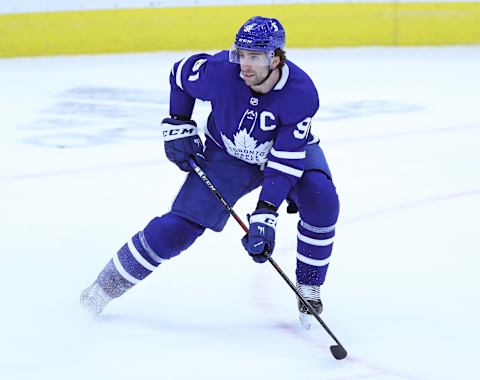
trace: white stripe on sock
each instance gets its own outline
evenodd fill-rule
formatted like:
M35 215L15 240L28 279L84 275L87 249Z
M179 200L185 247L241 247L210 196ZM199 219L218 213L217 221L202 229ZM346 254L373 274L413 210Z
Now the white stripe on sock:
M123 267L118 257L118 253L116 253L113 257L113 262L115 266L115 267L122 277L131 283L135 284L139 284L140 280L134 277L127 272Z
M144 257L142 257L138 250L136 248L132 240L129 240L127 244L130 251L134 257L136 261L140 264L146 269L152 272L156 269L156 267L148 262Z
M310 265L319 267L327 265L330 261L330 257L327 258L322 260L309 258L297 252L297 259L302 262Z
M323 227L318 227L308 224L302 220L300 220L300 225L306 229L313 232L318 233L326 233L331 232L335 230L336 226L335 224L331 226Z
M299 240L300 240L308 244L318 246L327 246L333 243L334 239L334 237L327 239L316 239L310 238L301 234L302 233L298 232L297 236Z
M158 256L149 245L144 234L144 231L140 231L138 234L140 241L140 242L142 246L152 259L159 264L165 261L167 261L166 260Z

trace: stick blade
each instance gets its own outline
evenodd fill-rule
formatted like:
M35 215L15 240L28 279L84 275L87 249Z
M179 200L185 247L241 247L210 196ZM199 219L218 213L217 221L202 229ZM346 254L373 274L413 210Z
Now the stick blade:
M335 345L330 347L330 350L334 358L338 360L341 360L347 357L347 352L343 346L339 345Z

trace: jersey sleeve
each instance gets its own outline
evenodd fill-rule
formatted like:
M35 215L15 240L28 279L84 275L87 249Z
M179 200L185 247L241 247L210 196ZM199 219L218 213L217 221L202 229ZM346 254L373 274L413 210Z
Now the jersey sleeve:
M279 128L272 148L268 156L268 161L264 171L264 179L262 189L260 195L260 200L266 201L272 204L278 208L287 196L290 190L297 182L303 174L306 160L306 150L307 142L309 138L312 118L318 109L318 96L312 100L309 105L301 107L304 111L295 112L296 115L287 120L288 124L279 126Z
M195 99L207 100L211 100L213 96L215 78L214 71L215 62L212 56L207 54L198 54L183 58L181 61L175 63L170 74L170 84L171 88L170 99L170 114L190 118L192 114L195 102Z

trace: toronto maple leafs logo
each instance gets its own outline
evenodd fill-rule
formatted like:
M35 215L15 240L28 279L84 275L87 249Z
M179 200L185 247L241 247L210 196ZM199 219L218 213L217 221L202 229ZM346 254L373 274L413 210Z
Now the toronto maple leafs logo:
M267 157L273 145L273 141L267 141L257 146L258 141L253 138L247 131L246 129L243 129L234 134L233 138L233 142L222 133L222 139L228 154L246 162L254 164L262 164L267 161Z
M233 141L228 138L222 133L221 136L228 154L246 162L254 164L263 164L267 161L267 157L273 145L273 140L267 141L262 143L257 146L258 142L256 139L251 136L257 123L258 117L258 111L247 109L244 113L239 123L237 131L233 136Z

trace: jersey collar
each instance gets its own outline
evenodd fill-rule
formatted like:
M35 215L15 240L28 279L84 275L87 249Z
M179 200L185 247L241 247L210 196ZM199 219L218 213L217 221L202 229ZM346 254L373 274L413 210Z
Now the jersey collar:
M280 79L273 89L274 90L282 90L284 87L288 79L289 75L289 68L286 62L282 68L281 77Z

